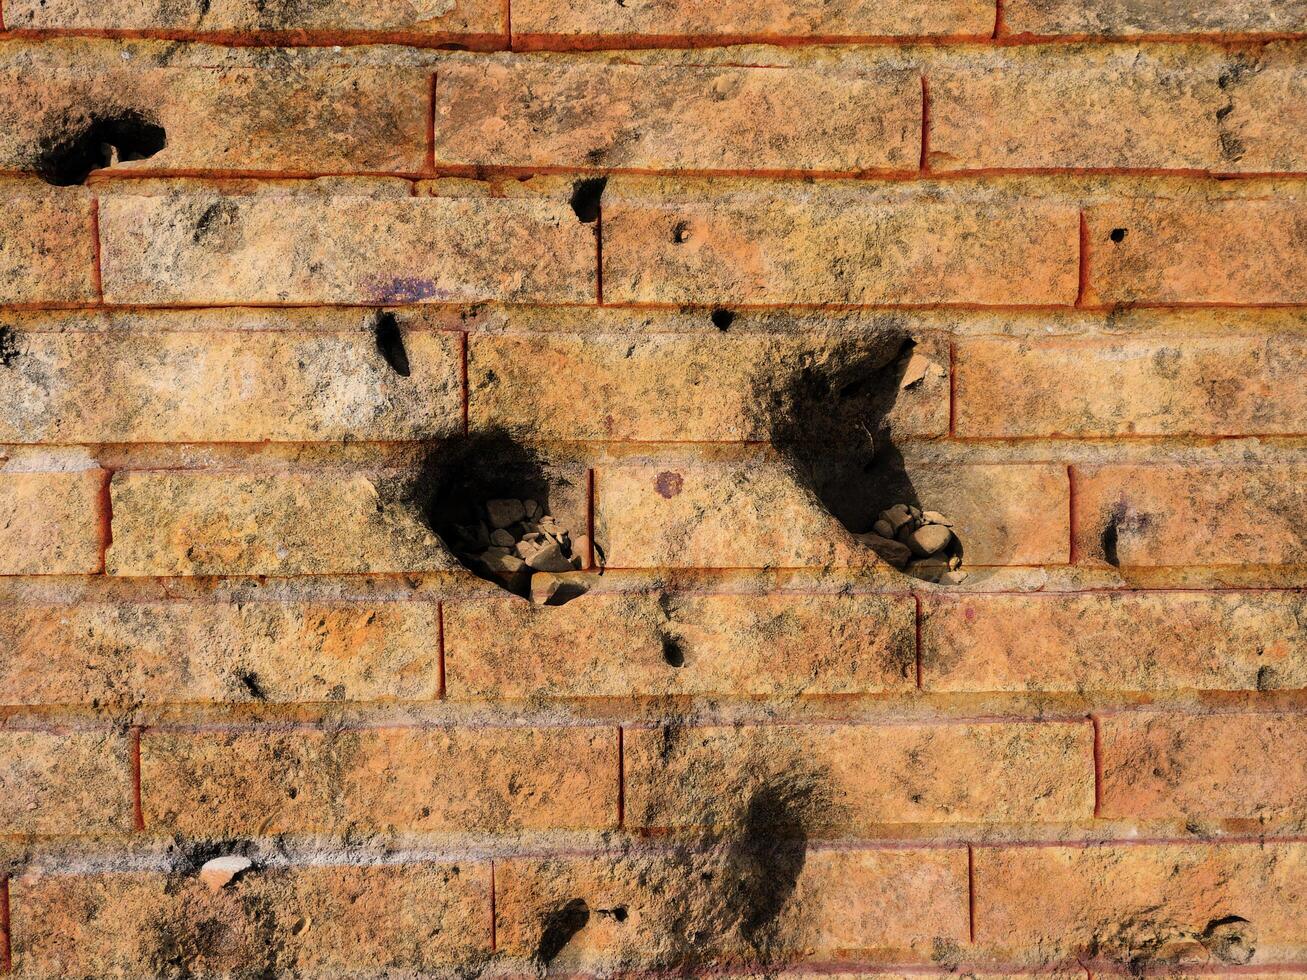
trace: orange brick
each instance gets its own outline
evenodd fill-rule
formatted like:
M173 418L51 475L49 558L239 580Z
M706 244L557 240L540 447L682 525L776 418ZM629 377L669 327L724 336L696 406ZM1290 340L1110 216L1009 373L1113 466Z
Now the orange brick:
M15 352L7 371L15 397L0 408L0 439L7 442L231 442L425 439L461 431L462 392L459 340L454 334L400 329L411 372L401 377L384 359L364 316L357 316L355 329L347 333L280 331L196 335L182 332L14 332L9 335Z
M167 144L146 159L114 163L113 172L186 171L297 172L305 173L420 172L426 161L430 72L423 69L313 66L221 67L194 66L153 68L122 60L116 47L84 47L47 53L41 45L30 46L38 65L25 64L0 73L0 134L0 166L7 170L42 170L47 150L74 141L88 131L91 118L112 119L127 105L137 117L164 130ZM25 45L10 53L16 62Z
M1216 818L1256 820L1260 822L1302 821L1307 815L1307 715L1300 713L1262 713L1191 715L1146 712L1106 715L1101 721L1103 782L1101 816L1150 819Z
M924 688L937 691L1129 691L1298 689L1307 684L1307 644L1303 640L1301 623L1307 619L1307 599L1295 592L1127 592L1078 594L923 596L921 637Z
M0 303L22 304L94 302L97 298L95 279L96 260L92 218L92 199L81 189L50 188L40 183L6 183L0 193Z
M505 6L498 0L460 0L453 4L424 2L397 4L384 0L320 0L311 4L269 4L256 0L213 0L206 4L133 3L128 0L8 0L5 6L5 23L10 29L61 30L174 31L216 34L283 34L296 41L302 33L364 32L369 33L410 33L435 37L461 35L506 35Z
M1307 124L1307 73L1300 48L1274 47L1256 56L1216 48L1168 44L1155 46L1009 47L994 56L959 59L928 68L930 91L929 167L935 171L1036 168L1201 170L1222 173L1303 172L1307 163L1299 135Z
M688 191L669 185L613 181L603 201L603 277L605 301L619 303L690 304L830 304L834 305L999 304L1003 305L1072 304L1078 290L1078 216L1070 205L1038 199L998 198L978 199L952 187L933 192L910 188L869 189L863 186L773 184L736 185L733 189Z
M687 849L619 858L510 859L496 865L496 915L499 949L511 956L530 956L538 949L544 925L562 907L580 897L590 911L588 923L569 940L551 964L558 972L624 970L667 963L695 964L717 956L737 959L759 955L759 947L776 959L803 960L857 959L919 961L967 939L967 857L965 848L823 850L754 837L746 832L718 851L700 854ZM740 922L756 922L752 936Z
M631 463L603 467L596 473L596 528L610 564L614 568L672 567L802 567L871 564L875 559L785 471L770 462L710 463L667 461L661 464ZM1065 467L1039 465L909 467L911 479L924 507L948 514L965 549L965 561L971 565L1063 563L1067 559L1069 539L1068 487Z
M102 563L101 497L105 474L99 469L47 472L0 471L0 575L58 575L89 574L99 571Z
M81 601L65 604L23 602L0 605L0 645L7 653L0 661L0 703L30 705L264 701L275 703L347 701L430 700L439 694L439 649L430 640L438 631L436 603L412 601L308 602L279 600L229 602L217 600L150 602Z
M1163 337L1108 339L967 340L959 344L955 372L955 431L958 436L985 437L1299 434L1307 429L1307 386L1298 367L1307 359L1307 341L1298 335L1244 337Z
M24 835L107 834L130 831L133 821L132 780L127 736L103 731L40 731L0 730L0 837Z
M513 9L514 42L526 46L560 43L569 46L586 43L620 46L623 40L645 38L671 44L747 37L803 39L906 36L968 35L987 38L993 26L994 8L981 0L916 0L888 5L865 0L797 0L782 7L770 7L736 0L710 5L684 0L661 4L611 5L594 0L560 4L559 0L518 0Z
M105 297L112 303L166 304L475 302L480 301L594 302L596 287L594 227L578 221L566 203L544 199L422 198L377 200L361 197L220 197L209 195L132 196L115 194L100 202Z
M1307 500L1300 490L1307 484L1307 467L1291 465L1158 465L1114 465L1076 469L1079 553L1090 560L1137 567L1200 565L1295 565L1304 562L1303 528L1307 520Z
M189 975L249 975L352 976L391 971L412 974L488 958L490 947L490 875L488 863L462 862L455 864L397 864L356 867L325 865L257 868L214 893L191 870L29 875L12 882L15 969L21 977L93 976L120 980L179 971Z
M182 471L118 472L112 480L113 542L107 553L107 572L114 575L280 575L438 571L456 567L455 561L400 488L410 475L392 472L326 471L249 473Z
M1129 0L1097 0L1089 4L1080 0L1005 0L1004 19L1008 34L1113 36L1196 34L1271 34L1300 32L1307 16L1307 5L1300 0L1266 3L1259 0L1230 0L1217 4L1196 0L1175 0L1165 3L1136 3Z
M595 167L674 171L734 171L915 172L919 166L921 89L917 73L885 68L866 75L797 69L551 63L453 65L438 70L435 151L438 164L519 167Z
M910 596L857 595L637 593L595 593L561 607L540 607L507 597L446 603L444 613L448 694L457 700L553 697L616 697L709 694L754 697L875 693L912 688L915 668L915 605Z
M871 332L861 342L856 334L787 336L779 333L743 333L732 329L724 335L715 330L711 336L684 333L598 334L473 334L469 343L470 421L477 427L503 426L540 438L657 441L765 441L770 436L758 393L805 364L831 358L833 351L865 347L870 353L885 343ZM896 435L942 436L947 433L949 408L948 347L945 338L921 336L914 351L943 368L898 394L887 420ZM541 373L578 378L578 384L564 386L535 384Z
M1089 723L1012 723L983 724L762 726L737 727L637 728L625 732L626 825L659 828L722 824L749 806L749 800L773 783L812 795L813 822L823 834L863 834L885 824L1037 822L1085 819L1094 815L1093 733Z
M975 850L975 938L979 950L1011 958L1004 962L1053 962L1083 956L1124 964L1157 958L1175 967L1186 963L1261 964L1300 960L1307 947L1307 921L1302 914L1302 897L1307 886L1307 844L1271 842L1157 845L1116 845L1077 847L980 847Z
M368 729L327 732L315 729L193 732L147 731L142 739L142 789L146 827L162 832L215 836L344 831L353 826L378 831L438 832L605 827L616 824L618 783L617 733L611 728L583 728Z
M1307 251L1301 247L1301 229L1307 221L1307 208L1291 199L1207 201L1198 199L1126 201L1090 207L1086 212L1088 244L1088 301L1106 304L1141 303L1291 304L1307 302Z

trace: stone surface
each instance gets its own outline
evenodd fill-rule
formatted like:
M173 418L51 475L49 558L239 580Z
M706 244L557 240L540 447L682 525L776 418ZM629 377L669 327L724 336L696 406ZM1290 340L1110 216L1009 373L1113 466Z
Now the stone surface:
M91 198L79 189L51 188L39 182L4 182L0 189L0 303L15 304L89 303L97 299L95 240Z
M1008 33L1014 34L1115 36L1197 34L1269 34L1300 31L1307 20L1307 5L1300 0L1278 0L1272 3L1244 0L1214 4L1198 0L1169 0L1160 3L1148 0L1005 0L1004 17Z
M128 738L120 732L103 731L0 730L0 836L104 835L126 832L132 828L132 784Z
M71 471L47 472L0 471L0 575L65 575L88 574L99 571L102 563L102 489L108 475L97 468Z

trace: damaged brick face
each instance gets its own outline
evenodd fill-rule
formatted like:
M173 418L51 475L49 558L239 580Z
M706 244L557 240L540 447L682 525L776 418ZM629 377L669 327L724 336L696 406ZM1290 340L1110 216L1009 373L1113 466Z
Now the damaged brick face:
M1307 977L1307 8L1301 0L788 0L775 4L574 0L4 0L0 18L0 834L0 978L799 977Z

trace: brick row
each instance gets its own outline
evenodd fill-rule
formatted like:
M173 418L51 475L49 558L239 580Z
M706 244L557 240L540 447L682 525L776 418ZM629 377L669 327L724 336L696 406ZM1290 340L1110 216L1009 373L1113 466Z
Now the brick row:
M1176 0L1166 3L1134 3L1127 0L1098 0L1088 3L1077 0L1004 0L1005 34L1047 36L1118 36L1199 34L1203 35L1278 34L1301 34L1307 19L1307 5L1300 0L1267 3L1256 0L1230 0L1216 5L1200 0Z

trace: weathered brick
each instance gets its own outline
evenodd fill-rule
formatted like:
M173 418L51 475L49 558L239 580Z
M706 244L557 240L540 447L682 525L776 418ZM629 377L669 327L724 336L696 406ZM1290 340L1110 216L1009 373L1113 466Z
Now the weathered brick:
M1144 712L1105 715L1101 720L1102 766L1102 816L1151 819L1215 818L1256 820L1260 822L1301 821L1307 814L1307 714L1282 712L1190 715Z
M993 5L979 0L917 0L889 5L863 0L803 0L773 7L738 1L708 5L686 0L657 4L647 2L612 5L595 0L567 3L556 0L518 0L513 9L514 44L530 47L559 42L569 45L612 45L643 38L670 44L739 38L803 38L808 40L863 37L966 35L988 38L994 21Z
M1307 302L1307 251L1302 244L1307 238L1307 207L1292 199L1249 200L1132 200L1094 206L1086 209L1088 285L1084 300L1103 304L1140 303L1290 304Z
M322 0L309 4L268 4L262 0L211 0L203 4L157 2L144 4L123 0L9 0L4 9L5 23L11 30L83 30L193 32L204 34L283 34L293 41L303 34L353 32L386 34L409 33L438 37L464 35L499 37L506 34L506 6L499 0L422 0L398 4L384 0Z
M111 485L114 538L106 558L107 571L112 575L280 575L438 571L457 567L453 557L424 522L418 507L404 499L407 474L327 470L307 472L140 471L115 473Z
M490 949L490 865L464 861L457 864L398 864L357 867L325 865L257 868L214 893L190 870L31 875L14 880L12 887L15 968L18 976L133 978L180 972L195 976L339 976L414 975L454 964L467 965L488 957Z
M707 441L766 440L770 435L761 395L801 366L829 361L835 351L856 349L862 344L857 334L789 336L776 333L715 333L711 335L676 333L606 334L480 334L469 337L469 417L475 427L503 426L541 438L658 441ZM914 351L942 368L899 393L886 419L896 435L940 436L947 433L949 416L948 347L945 338L921 336ZM541 372L578 377L580 384L562 386L536 384ZM873 334L864 341L872 349L882 342Z
M1298 689L1307 684L1307 598L1296 592L1132 592L1079 594L924 596L921 627L923 687L937 691L1125 691Z
M360 197L225 197L197 195L155 196L112 195L101 201L104 289L108 302L158 304L475 302L484 301L593 302L596 289L594 226L579 222L565 202L543 199L421 198L376 200Z
M611 567L805 567L836 564L856 566L871 564L875 556L858 544L815 498L779 466L765 461L693 464L671 461L660 465L640 462L604 466L596 472L596 528ZM1067 560L1069 539L1068 481L1064 466L1015 465L908 468L922 506L950 515L970 565L1063 563Z
M64 604L23 602L0 605L0 645L7 653L0 661L0 703L25 705L198 702L296 702L430 700L439 694L439 649L431 640L439 632L435 602L405 601L344 602L180 600L161 602L85 601Z
M839 959L921 960L967 939L967 856L965 848L820 850L773 837L771 831L745 825L724 840L730 845L706 854L686 850L616 858L511 859L496 865L496 917L499 948L509 955L533 956L552 913L580 897L591 911L587 924L569 940L553 961L555 971L630 969L638 967L694 964L715 958ZM757 878L762 867L772 871L764 881Z
M930 118L928 166L935 171L1036 168L1201 170L1222 173L1303 172L1307 163L1300 136L1307 122L1307 67L1299 47L1277 47L1254 55L1208 47L1163 46L1007 47L997 56L953 61L929 68Z
M1307 540L1307 467L1287 464L1245 465L1186 465L1144 464L1076 468L1076 523L1080 556L1123 566L1244 565L1301 565Z
M74 471L46 472L0 471L0 575L57 575L87 574L99 571L102 563L102 491L105 475L99 468Z
M93 230L92 199L81 189L51 188L41 184L7 183L0 190L0 302L18 304L94 302L97 298L95 240Z
M1288 334L1271 336L1078 339L966 340L958 345L955 373L954 426L958 436L983 437L1208 435L1297 434L1307 431L1307 386L1299 366L1307 359L1307 339Z
M128 114L164 130L166 144L144 159L113 163L115 173L166 170L300 173L420 172L426 164L430 71L397 67L208 67L194 66L150 68L123 61L116 49L77 49L75 54L30 65L15 62L0 74L0 168L58 173L60 152L88 131L93 119L108 120ZM147 147L119 146L124 153L147 152ZM85 173L75 173L60 179L80 182ZM78 170L93 166L89 158Z
M1072 304L1078 289L1078 217L1075 209L1061 202L1013 197L968 198L965 193L930 192L912 188L865 189L831 185L759 184L709 192L680 190L670 185L614 181L605 197L603 219L603 280L605 301L620 303L695 304L831 304L835 305L994 304L1009 305Z
M659 828L726 824L754 798L775 783L803 787L813 824L822 834L858 834L886 824L1037 822L1085 819L1094 812L1094 771L1092 730L1088 722L971 724L833 725L757 725L744 727L636 728L625 731L626 825Z
M1134 0L1005 0L1004 20L1008 34L1118 36L1136 35L1300 33L1307 22L1307 4L1300 0L1279 0L1269 3L1258 0L1229 0L1215 4L1199 0L1171 0L1165 3L1140 2Z
M146 731L141 745L142 795L146 826L157 831L220 836L298 832L344 832L347 828L431 832L604 827L616 824L618 784L617 732L611 728L507 728L369 729L328 732L315 729L241 731Z
M613 697L713 694L752 697L858 694L911 689L915 664L915 605L911 597L887 595L620 593L595 593L561 607L537 607L516 599L496 598L451 602L444 606L447 686L450 698L490 700L539 697Z
M0 730L0 836L112 833L130 830L133 822L132 780L128 740L123 734L100 731L36 731Z
M1053 962L1084 955L1124 965L1156 960L1174 966L1184 963L1257 964L1299 960L1307 946L1307 921L1302 914L1303 895L1307 888L1307 844L1243 843L976 848L974 859L976 944L986 952L1011 957L1006 962Z
M387 364L371 331L363 324L349 333L278 331L196 335L182 332L95 333L15 331L9 335L14 353L4 374L11 381L12 398L0 406L0 441L23 443L56 442L228 442L425 439L461 431L462 392L459 340L454 334L400 329L410 373L403 377Z
M437 164L520 167L595 167L677 171L728 171L915 172L919 167L921 88L917 73L887 69L861 74L799 69L531 63L453 65L438 71L435 151Z

